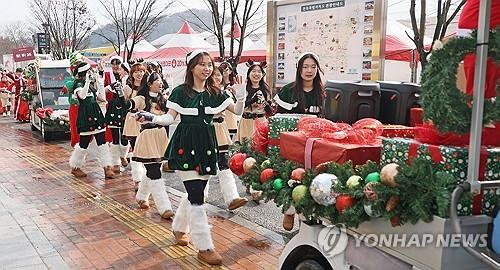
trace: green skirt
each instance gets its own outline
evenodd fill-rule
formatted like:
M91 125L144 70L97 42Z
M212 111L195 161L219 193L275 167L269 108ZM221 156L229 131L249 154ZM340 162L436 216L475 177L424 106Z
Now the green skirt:
M196 171L201 175L215 175L217 170L217 143L213 124L204 124L196 123L190 124L181 122L177 127L170 141L164 156L168 161L169 168L174 170L189 171Z
M104 119L104 117L98 103L92 102L81 102L78 109L77 128L77 133L88 132L93 132L99 130L104 129L106 125Z
M105 119L106 124L111 127L114 127L123 128L125 119L127 115L128 111L123 100L121 100L118 98L114 98L109 102L109 106L106 112Z

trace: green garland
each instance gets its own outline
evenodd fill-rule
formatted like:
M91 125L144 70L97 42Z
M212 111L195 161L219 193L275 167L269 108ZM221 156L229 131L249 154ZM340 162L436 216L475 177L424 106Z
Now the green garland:
M318 205L308 191L299 202L294 202L292 198L292 191L295 186L291 187L286 183L290 177L292 171L302 166L296 163L282 158L278 155L266 156L252 150L249 141L245 141L240 145L235 145L230 150L230 155L237 153L244 153L249 157L256 158L257 164L253 169L239 177L245 185L251 185L253 189L262 191L262 199L266 201L273 200L278 207L282 207L284 213L292 204L296 209L297 213L301 213L309 221L325 219L334 224L342 223L350 227L355 227L371 218L365 213L364 204L371 204L372 211L391 221L393 225L408 223L414 224L420 220L431 222L434 215L447 216L451 195L455 182L452 176L446 173L436 172L433 162L423 158L418 158L414 160L412 165L401 165L396 176L397 187L391 187L377 184L375 189L378 199L374 201L370 201L366 198L363 190L365 185L364 180L355 188L348 188L346 184L349 177L353 175L357 175L364 179L369 173L381 171L379 165L370 161L364 165L353 167L351 162L340 164L332 162L328 163L326 172L336 175L340 182L340 186L334 187L335 192L348 195L356 200L355 204L345 210L342 214L337 211L335 205L329 206ZM261 171L268 167L272 168L277 174L276 178L282 178L286 184L278 192L273 187L273 181L269 180L262 185L259 180ZM302 180L302 184L309 188L316 174L313 170L307 170ZM385 210L387 201L394 196L399 196L400 200L395 209L388 212ZM393 222L394 217L397 221Z
M466 54L474 53L476 48L476 35L475 31L471 37L462 37L450 39L442 49L434 50L432 54L429 62L422 74L422 99L424 111L424 119L432 121L435 126L442 132L449 132L466 133L470 130L472 110L471 109L472 97L458 90L456 86L456 72L459 64L463 59ZM485 100L484 107L483 124L488 124L500 120L500 79L496 89L496 103L493 99ZM500 30L498 28L490 32L489 39L489 48L488 55L493 58L495 62L500 62Z
M62 118L51 119L50 116L46 116L46 117L42 119L43 123L47 126L59 128L65 129L69 130L69 122L68 120L60 119Z

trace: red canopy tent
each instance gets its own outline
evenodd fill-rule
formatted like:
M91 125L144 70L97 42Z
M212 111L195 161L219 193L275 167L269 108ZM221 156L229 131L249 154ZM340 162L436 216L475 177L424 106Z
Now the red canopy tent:
M412 61L412 55L416 49L415 45L412 41L407 34L412 35L413 30L407 27L402 24L391 18L388 18L387 21L386 34L385 59L388 60L403 61L408 62ZM428 38L424 38L424 44L431 44L432 40Z

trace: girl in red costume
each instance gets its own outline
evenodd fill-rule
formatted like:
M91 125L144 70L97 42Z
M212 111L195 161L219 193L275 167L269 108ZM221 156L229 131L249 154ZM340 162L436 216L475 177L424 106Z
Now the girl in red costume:
M23 90L24 92L25 86L25 82L23 76L22 77L23 69L21 68L17 68L14 74L10 73L6 74L13 82L13 91L15 95L14 107L15 117L17 121L22 122L29 121L30 118L29 113L29 108L27 100L22 99L21 94Z

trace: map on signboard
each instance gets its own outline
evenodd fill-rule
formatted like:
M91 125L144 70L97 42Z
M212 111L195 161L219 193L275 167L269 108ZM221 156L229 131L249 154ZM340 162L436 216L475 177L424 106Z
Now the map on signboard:
M374 16L374 1L344 0L337 1L307 1L302 3L277 6L277 37L275 50L276 78L276 83L286 83L295 80L296 60L301 53L308 51L316 53L320 58L320 65L324 72L324 79L333 80L370 80L371 72Z

